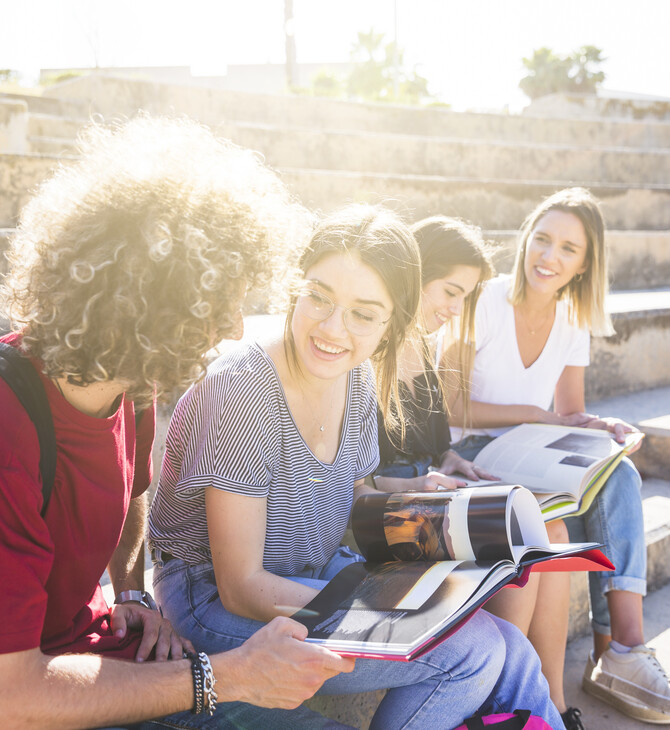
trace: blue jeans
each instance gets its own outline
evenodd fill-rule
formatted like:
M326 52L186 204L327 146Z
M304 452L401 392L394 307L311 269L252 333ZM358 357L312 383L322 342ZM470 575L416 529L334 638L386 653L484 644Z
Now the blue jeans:
M615 566L615 570L610 572L589 572L589 586L592 628L596 633L611 635L610 615L606 597L607 592L614 590L628 591L646 595L646 553L641 496L641 478L631 461L625 457L614 471L594 500L588 511L582 515L564 518L571 542L596 542L604 545L604 552ZM473 460L485 445L491 441L493 437L472 435L452 446L464 459Z
M431 468L432 464L430 457L424 457L410 463L391 463L377 469L374 475L407 479L413 477L426 475Z
M409 663L358 658L353 673L336 675L324 684L318 694L349 694L389 688L372 719L371 730L454 728L480 708L488 712L511 711L516 708L525 708L545 718L553 728L564 728L560 716L551 701L537 656L525 637L512 625L481 610L455 634L427 654ZM154 588L157 601L178 631L192 640L195 646L211 653L229 650L240 645L264 624L229 613L218 598L212 564L189 565L176 558L163 565L159 561L154 568ZM274 714L256 727L281 728L344 727L304 708L288 711L264 711L234 702L225 710L232 713L257 711ZM345 565L362 559L347 548L340 548L326 566L308 568L293 579L319 589Z

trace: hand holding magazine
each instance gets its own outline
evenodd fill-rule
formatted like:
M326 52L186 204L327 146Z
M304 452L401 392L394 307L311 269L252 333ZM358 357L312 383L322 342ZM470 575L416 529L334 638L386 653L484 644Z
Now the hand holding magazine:
M593 543L550 545L538 502L526 488L516 485L464 488L448 492L418 492L366 495L357 501L352 512L352 527L358 546L368 562L349 565L335 576L307 606L292 617L306 625L309 631L307 641L319 643L341 654L410 661L443 640L492 595L509 582L525 583L530 568L555 570L607 570L613 567Z
M541 424L522 424L497 437L480 451L473 462L499 477L501 482L521 484L528 488L538 499L545 521L585 512L620 461L645 435L640 432L627 433L625 443L620 444L606 431L602 430Z

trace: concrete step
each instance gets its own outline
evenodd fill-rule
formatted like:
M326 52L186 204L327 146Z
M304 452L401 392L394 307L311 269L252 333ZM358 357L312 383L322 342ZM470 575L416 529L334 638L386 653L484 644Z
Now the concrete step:
M611 285L614 290L643 289L650 289L667 286L670 282L670 230L662 231L628 230L606 230L606 239L608 248ZM499 243L500 247L495 256L496 270L507 273L511 270L517 246L518 231L485 231L486 237Z
M417 175L398 175L349 171L291 169L281 170L283 178L305 205L315 210L330 211L346 203L361 202L383 203L394 208L411 220L439 213L465 218L487 229L516 229L540 200L566 185L585 185L602 201L603 209L610 226L615 229L646 230L670 230L670 185L633 183L629 184L617 183L604 184L593 180L558 180L554 181L490 179Z
M58 164L64 164L75 159L65 154L57 155L46 155L0 154L0 189L2 193L0 197L0 227L10 227L16 224L21 209L31 196L37 186L46 179Z
M588 185L601 200L610 228L632 230L670 230L670 184L613 183L605 184L590 180L558 180L554 181L490 179L417 175L401 175L348 171L292 169L282 170L282 176L306 206L326 212L349 202L383 202L397 209L410 219L441 213L463 217L487 229L517 229L539 200L567 184ZM31 190L58 164L67 164L73 157L62 152L58 155L32 155L0 154L0 226L13 225Z
M24 93L0 93L0 100L5 99L25 102L30 113L53 115L84 120L88 117L89 111L89 104L85 99L73 97L69 98L64 96L58 97L50 97L46 94L40 95Z
M635 426L645 433L645 438L640 449L633 454L632 458L643 477L670 480L670 387L665 387L646 390L587 402L587 411L604 416L616 416Z
M133 115L139 108L154 113L171 113L186 114L214 127L223 121L234 122L272 123L284 126L415 134L466 139L505 140L509 142L542 142L589 146L670 147L670 123L653 121L611 120L549 119L521 115L456 112L436 107L421 108L377 103L364 103L313 97L281 95L277 96L162 84L152 82L90 75L55 85L45 91L45 97L66 100L90 100L88 109L106 116Z
M31 154L46 155L59 155L64 154L71 156L77 153L76 140L68 137L49 137L45 136L29 135L27 140Z
M640 149L620 147L598 147L521 141L473 140L423 135L414 133L403 134L377 131L353 131L321 130L304 127L282 127L276 124L224 123L217 130L242 146L260 151L271 166L278 167L336 170L356 169L364 172L468 177L492 179L565 181L565 185L575 180L598 180L604 183L627 183L632 180L648 183L670 183L670 148Z
M649 292L621 292L612 294L608 301L608 308L612 315L616 335L606 338L591 338L591 364L586 370L585 376L586 396L588 401L650 389L660 388L670 385L670 369L667 365L670 360L670 290Z
M0 277L6 273L7 267L7 262L4 254L8 247L9 243L9 238L13 232L14 229L8 228L0 228Z
M44 137L63 138L74 140L82 126L88 121L85 119L73 118L60 115L36 112L31 111L29 115L28 133L37 137Z
M619 712L612 707L583 692L581 688L582 677L588 654L592 648L592 641L590 635L584 635L570 641L567 648L564 675L564 688L568 705L580 708L583 714L584 727L590 730L649 730L650 725L633 719ZM644 619L646 643L656 650L657 658L670 676L670 625L668 607L670 603L670 583L647 596L644 601Z

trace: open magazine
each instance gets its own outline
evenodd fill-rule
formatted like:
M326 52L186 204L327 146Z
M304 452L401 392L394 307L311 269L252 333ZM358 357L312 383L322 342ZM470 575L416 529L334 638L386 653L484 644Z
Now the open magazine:
M588 509L597 494L621 460L645 435L639 432L627 434L625 444L618 444L607 431L602 430L541 424L522 424L508 431L485 446L474 459L475 463L507 483L522 484L535 494L546 521L583 513Z
M550 545L538 502L525 487L508 485L460 489L447 492L417 492L365 495L356 502L352 514L352 527L359 549L368 562L349 565L337 574L306 607L292 616L309 628L307 641L319 643L341 654L410 661L431 648L459 627L485 601L509 582L525 583L530 568L556 570L607 570L613 567L593 543Z

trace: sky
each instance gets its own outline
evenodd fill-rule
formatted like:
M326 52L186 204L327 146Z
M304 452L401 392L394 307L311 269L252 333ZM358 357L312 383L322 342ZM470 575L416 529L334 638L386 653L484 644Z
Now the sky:
M505 108L518 112L528 101L517 86L524 73L522 59L543 45L564 56L586 44L601 48L606 59L604 89L670 97L670 0L384 0L293 0L297 62L347 62L358 32L373 29L392 41L395 36L408 64L428 79L430 92L456 109L495 110ZM194 74L210 75L225 74L227 64L284 62L284 0L4 0L0 0L0 68L18 69L26 81L36 78L39 69L99 66L190 66Z

